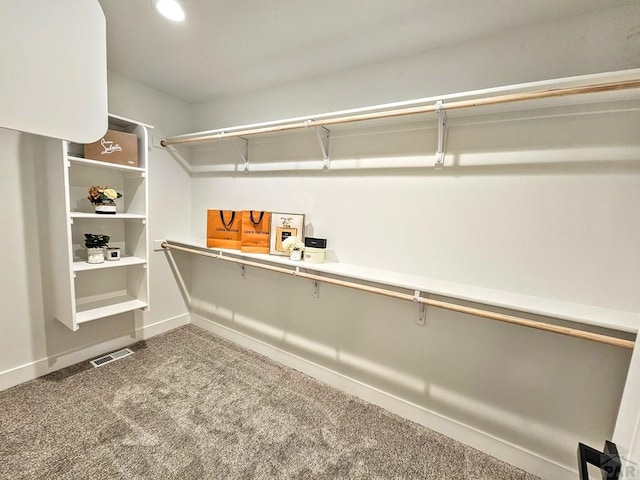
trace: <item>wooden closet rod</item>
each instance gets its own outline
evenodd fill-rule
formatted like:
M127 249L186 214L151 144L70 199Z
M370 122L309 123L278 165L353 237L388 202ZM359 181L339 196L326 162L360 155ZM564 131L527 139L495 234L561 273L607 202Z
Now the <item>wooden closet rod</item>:
M170 145L210 141L259 134L280 132L322 126L328 126L345 123L435 112L437 108L434 101L434 104L388 110L376 112L357 113L329 118L317 118L298 119L287 123L254 127L233 127L226 130L220 129L169 137L160 141L163 147ZM494 105L524 101L559 97L582 94L598 93L636 88L640 88L640 79L622 81L582 86L559 88L501 95L483 98L453 101L441 104L444 110L450 110Z
M173 249L235 263L299 277L394 298L423 304L456 312L546 331L620 347L634 349L634 341L567 327L560 326L481 309L427 298L417 297L413 295L351 282L345 281L323 276L255 262L228 256L170 244L164 241L161 246L166 250Z

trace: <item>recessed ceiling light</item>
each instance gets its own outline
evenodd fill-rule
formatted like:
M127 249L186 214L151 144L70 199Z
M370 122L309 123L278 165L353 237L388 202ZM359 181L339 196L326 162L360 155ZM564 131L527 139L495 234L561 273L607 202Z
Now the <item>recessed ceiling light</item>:
M184 21L186 17L184 10L180 4L175 0L157 0L154 2L157 10L165 17L173 21L180 22Z

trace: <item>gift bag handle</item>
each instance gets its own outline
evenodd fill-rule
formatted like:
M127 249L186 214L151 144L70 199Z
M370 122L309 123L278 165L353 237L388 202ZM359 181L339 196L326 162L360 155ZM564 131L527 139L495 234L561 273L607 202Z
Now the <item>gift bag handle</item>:
M250 211L250 220L252 224L256 227L260 224L264 216L265 211L260 212L260 214L257 222L254 219L253 211Z
M224 212L225 211L221 210L219 212L222 223L225 228L225 229L229 230L231 227L235 218L235 211L232 211L231 220L227 223L224 218Z

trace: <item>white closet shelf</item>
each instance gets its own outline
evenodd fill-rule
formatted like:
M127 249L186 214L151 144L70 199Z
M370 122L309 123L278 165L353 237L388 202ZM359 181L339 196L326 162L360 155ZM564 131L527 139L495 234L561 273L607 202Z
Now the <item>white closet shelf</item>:
M117 293L112 296L98 299L78 299L76 303L77 307L76 320L78 324L135 310L145 308L149 305L143 301L122 293Z
M317 114L274 121L234 126L168 137L160 142L163 147L229 139L279 134L299 130L320 127L334 129L351 124L362 124L369 125L373 122L391 123L406 122L402 117L414 117L427 114L431 119L441 109L452 115L459 117L486 115L495 115L500 113L556 107L564 107L605 102L637 102L640 98L640 68L620 71L593 74L512 85L429 97L411 100Z
M144 168L118 164L100 161L89 159L81 158L83 157L67 156L68 159L71 164L81 165L86 166L104 169L110 169L119 171L137 173L142 174L146 172Z
M73 271L76 272L113 268L124 267L135 265L143 265L147 263L146 259L132 256L124 257L116 261L107 261L97 264L91 264L85 261L78 261L73 263Z
M146 220L146 215L141 214L127 213L105 214L100 214L81 212L71 212L70 216L73 220L74 218L81 219L102 219L106 220L121 219L142 220Z
M573 322L630 333L637 333L640 326L640 313L582 304L506 291L498 290L441 280L341 263L330 263L315 264L302 261L291 261L288 257L263 254L250 254L235 250L206 247L206 240L177 238L166 240L170 243L259 262L296 267L309 272L316 272L406 289L466 301Z

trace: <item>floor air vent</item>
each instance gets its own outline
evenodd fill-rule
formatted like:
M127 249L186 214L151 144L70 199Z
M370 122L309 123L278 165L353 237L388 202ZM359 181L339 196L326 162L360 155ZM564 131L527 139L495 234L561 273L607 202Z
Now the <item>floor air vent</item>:
M96 368L107 364L125 357L133 354L134 352L127 348L125 348L109 354L108 354L91 361L90 363Z

